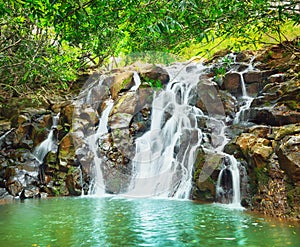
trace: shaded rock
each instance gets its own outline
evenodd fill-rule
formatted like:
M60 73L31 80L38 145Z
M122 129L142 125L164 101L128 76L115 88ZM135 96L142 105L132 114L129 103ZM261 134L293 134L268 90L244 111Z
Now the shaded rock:
M140 68L139 69L139 75L141 79L143 85L145 85L144 81L145 82L153 81L152 82L158 81L160 84L165 85L169 82L170 78L169 75L166 70L158 66L154 65L147 64ZM153 84L155 83L151 83ZM154 86L156 85L152 85Z
M68 133L61 141L59 145L58 153L58 157L60 166L71 166L75 165L75 150L74 141L73 143L75 137L77 136L72 133Z
M278 156L280 166L283 170L287 172L287 173L294 183L298 186L300 186L300 135L296 133L296 135L284 137L281 141L278 150L277 149L276 153Z
M10 178L9 178L7 182L6 187L9 193L13 196L19 196L21 193L23 189L24 188L22 184L17 178L12 177Z
M226 116L230 116L233 119L237 110L237 106L238 104L236 98L234 97L229 93L225 91L221 90L219 90L219 93L221 100L222 101Z
M65 183L70 195L76 196L80 196L82 194L81 173L80 169L76 169L70 172L72 173L70 175L69 173L66 177Z
M67 123L71 125L72 123L73 116L74 112L75 105L74 104L70 104L62 108L61 115L60 119L61 118L63 122L63 123Z
M284 105L276 105L278 106L267 108L254 108L250 109L249 120L249 121L253 122L257 124L265 124L273 126L280 126L290 124L299 123L300 121L300 112L292 111L287 107Z

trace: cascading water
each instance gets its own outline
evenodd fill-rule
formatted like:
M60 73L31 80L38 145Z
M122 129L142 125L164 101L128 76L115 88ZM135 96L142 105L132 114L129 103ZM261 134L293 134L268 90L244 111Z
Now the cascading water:
M191 94L193 89L196 87L199 79L199 74L183 72L178 73L178 68L171 66L168 70L170 77L170 81L166 89L155 96L152 105L151 126L150 130L141 137L136 140L136 153L133 159L133 177L127 195L132 196L150 196L183 198L189 198L192 183L191 182L197 147L200 146L202 139L202 131L198 127L197 118L203 115L202 111L196 107L190 105ZM206 68L199 66L198 71L200 71Z
M95 171L93 187L89 190L89 194L99 196L101 196L105 194L105 186L103 178L102 169L101 171L102 163L103 161L101 157L98 156L97 150L99 146L99 140L101 140L102 136L108 132L107 125L108 121L108 117L114 105L114 101L110 99L106 101L106 107L103 111L99 120L99 123L98 128L95 134L91 135L87 138L89 147L89 149L93 152L94 156Z
M164 90L156 91L152 102L150 130L135 140L135 153L131 163L132 171L130 184L124 196L139 197L169 197L186 199L190 197L195 162L198 151L200 147L208 153L215 153L224 158L224 164L219 175L216 189L218 198L227 198L221 201L240 207L240 183L239 164L234 157L223 152L224 147L229 141L226 136L226 119L224 111L214 109L209 102L204 102L208 114L201 111L195 104L195 94L201 97L197 87L203 75L208 85L214 88L215 92L205 91L203 95L211 93L219 97L212 80L204 76L210 72L210 68L199 63L185 64L179 63L166 68L171 80ZM93 154L93 162L95 168L90 194L103 195L105 191L105 182L102 173L104 158L99 156L99 144L108 131L107 126L110 113L114 105L114 101L110 99L105 102L106 106L101 114L97 131L86 138L88 148ZM241 112L250 106L252 98L248 96L243 76L248 71L253 69L251 61L247 69L241 72L232 71L240 74L243 98L247 103L245 107L241 107L233 122L239 121ZM137 91L141 84L138 73L134 71L133 76L135 84L128 91ZM93 87L88 87L87 92L87 97L82 103L90 105L95 101L89 103L89 98L93 98L92 93ZM199 123L206 118L208 128L213 130L209 133L205 133ZM105 79L101 78L98 84L99 87ZM221 101L214 105L217 105L224 107ZM207 141L211 144L204 145Z
M58 123L60 114L59 112L57 115L53 116L52 121L53 121L50 132L49 133L46 139L37 146L34 151L33 154L39 163L42 164L45 157L48 153L50 151L54 151L57 149L57 145L56 141L57 141L54 136L55 131L57 128Z
M218 177L216 189L217 195L218 200L223 203L231 203L235 207L241 207L240 200L241 202L240 193L240 175L239 164L233 155L229 155L225 153L221 152L224 156L224 161L222 167ZM244 114L250 107L253 98L248 95L243 75L247 72L255 70L253 66L253 62L255 57L253 57L247 65L247 68L241 72L235 72L240 74L240 78L242 91L242 95L241 100L243 103L236 115L233 121L234 124L238 124L242 121L246 121ZM236 63L234 55L234 62ZM224 146L228 143L226 142Z

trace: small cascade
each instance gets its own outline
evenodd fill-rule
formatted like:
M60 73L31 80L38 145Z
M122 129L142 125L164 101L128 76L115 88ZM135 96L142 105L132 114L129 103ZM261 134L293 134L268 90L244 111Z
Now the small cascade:
M141 84L141 80L137 72L135 70L133 76L133 77L135 84L131 89L131 91L136 91L139 87Z
M57 115L53 116L52 121L53 121L50 132L49 133L46 139L37 146L33 152L33 154L39 163L42 164L45 157L48 153L50 151L54 151L57 149L57 145L56 140L54 136L54 134L57 128L60 114L59 112Z
M128 191L126 195L137 197L147 197L151 196L180 198L185 199L189 198L190 192L192 186L191 182L197 147L200 146L202 139L202 131L198 127L197 118L203 115L202 111L196 107L190 105L190 101L193 89L197 86L199 74L195 73L189 73L176 67L167 68L171 79L166 89L155 96L152 104L151 127L149 131L136 140L136 153L132 163L133 167L133 176ZM198 67L199 72L204 68Z
M231 204L231 206L236 207L241 207L240 203L241 199L240 194L240 174L238 162L233 155L229 155L224 153L225 156L221 171L220 171L217 182L216 188L217 200L222 203Z
M95 172L94 177L94 182L92 183L92 187L90 188L89 193L91 195L101 196L105 194L105 187L101 166L102 168L102 162L103 162L101 157L99 157L97 150L99 147L99 140L101 140L102 136L108 133L108 127L107 129L109 115L114 105L114 103L112 99L110 99L105 102L106 103L106 107L103 111L99 120L99 124L96 133L93 134L87 137L87 141L89 146L89 150L91 150L94 155Z
M241 195L240 197L241 191L240 172L239 163L233 155L229 155L225 153L221 152L224 156L224 159L222 167L218 177L216 189L217 198L218 202L230 204L234 207L241 207L240 200L241 202ZM252 57L246 69L241 72L237 72L233 70L235 72L240 74L240 79L242 91L242 97L240 98L242 105L236 115L233 121L234 124L238 124L242 122L247 121L247 116L245 114L250 107L253 98L248 95L244 79L244 74L250 71L254 71L253 62L256 57ZM228 143L226 142L223 147ZM234 59L235 62L235 56Z
M233 123L236 124L238 124L247 120L247 116L246 115L247 111L250 107L253 100L253 98L248 95L244 78L244 74L250 71L256 71L256 70L253 65L253 62L255 58L255 56L253 56L250 61L247 68L243 71L242 72L238 72L240 76L241 85L242 91L242 96L240 100L241 102L241 106L239 112L237 112L236 116Z
M2 147L3 141L6 137L7 136L15 129L13 128L11 129L6 132L1 136L0 137L0 149Z

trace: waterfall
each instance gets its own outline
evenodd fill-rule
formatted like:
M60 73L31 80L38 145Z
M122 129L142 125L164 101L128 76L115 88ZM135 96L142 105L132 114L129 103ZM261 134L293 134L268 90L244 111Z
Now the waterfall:
M133 176L128 191L126 195L138 197L156 196L159 197L169 197L187 199L190 195L193 168L195 160L197 147L200 146L202 139L202 131L198 126L197 119L203 115L202 111L194 106L190 105L190 100L192 96L192 91L196 87L199 80L199 74L195 73L189 73L181 68L175 67L168 68L168 72L171 78L169 83L166 88L155 96L152 104L151 125L150 130L136 140L136 152L132 162L133 168ZM199 65L198 70L204 69Z
M135 70L133 76L133 77L135 84L131 89L131 91L136 91L139 87L141 84L141 80L137 72Z
M53 116L52 121L53 122L49 133L46 139L37 146L34 151L33 154L39 163L42 164L45 157L48 153L48 152L53 150L54 151L57 147L56 139L54 138L54 134L58 124L60 113L56 114L58 115Z
M216 188L217 199L223 203L231 203L231 206L236 207L241 207L240 203L241 199L240 192L241 188L240 187L240 176L239 163L233 155L229 155L225 153L221 152L224 156L224 161L220 172L218 178ZM232 69L230 72L234 71L240 75L240 79L242 91L242 95L241 99L240 99L243 103L236 115L233 121L234 124L238 124L246 120L245 112L249 109L253 98L248 95L246 88L244 77L243 75L247 72L255 70L253 64L255 57L252 57L246 69L241 72L237 72ZM223 147L228 143L226 142ZM235 56L234 60L235 62Z
M93 134L87 137L87 141L90 149L94 155L94 160L95 170L93 187L89 189L89 194L92 195L101 196L105 194L105 186L103 178L102 169L101 171L102 163L103 161L101 157L99 157L97 150L99 147L99 140L101 140L102 136L108 133L107 124L108 126L108 118L111 111L114 105L114 103L112 99L110 99L106 101L106 107L103 111L100 118L99 119L99 123L97 131Z

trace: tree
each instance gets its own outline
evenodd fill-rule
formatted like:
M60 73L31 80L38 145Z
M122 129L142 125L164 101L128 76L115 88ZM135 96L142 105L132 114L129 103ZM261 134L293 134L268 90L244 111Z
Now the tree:
M218 37L227 38L231 36L239 37L241 42L259 43L262 34L274 31L279 34L279 42L282 38L280 25L290 20L296 25L300 24L299 9L300 1L280 1L248 0L242 1L234 0L108 0L6 0L0 4L0 83L12 85L29 82L42 84L54 81L66 82L75 79L76 72L89 66L101 66L107 57L116 56L120 53L129 53L150 50L177 53L183 48L193 43L209 42Z

